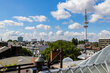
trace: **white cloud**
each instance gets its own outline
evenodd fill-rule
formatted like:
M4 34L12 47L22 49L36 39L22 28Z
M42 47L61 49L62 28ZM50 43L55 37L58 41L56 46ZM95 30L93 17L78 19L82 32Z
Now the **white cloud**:
M31 22L35 21L38 22L42 22L46 21L47 17L43 15L39 15L41 16L31 16L27 17L19 16L14 16L13 18L17 19L19 21L24 21Z
M74 38L78 38L80 40L84 40L84 32L79 32L67 31L63 32L62 30L59 30L55 33L54 34L51 30L49 33L43 32L39 32L39 33L35 31L30 33L26 33L18 31L11 31L7 30L6 32L0 32L0 38L1 36L3 40L14 39L12 40L17 40L18 36L23 36L24 38L22 39L26 40L30 40L34 38L37 38L39 41L41 38L47 41L51 41L62 40L67 40L71 41L73 37ZM110 40L110 31L104 30L103 30L98 33L97 34L92 32L93 33L88 33L88 36L87 36L90 42L91 41L98 41L99 38L109 38Z
M7 36L17 36L21 33L18 31L8 31L4 34Z
M3 20L5 21L0 21L0 25L6 26L4 25L16 26L23 26L24 24L23 23L19 23L12 20Z
M93 0L83 0L85 1L81 0L68 0L65 2L60 3L57 5L58 9L66 9L72 12L73 13L80 13L84 12L85 8L86 9L90 12L93 12L94 11L94 7L93 7L95 3L95 1Z
M93 14L92 16L91 14L91 20L90 18L89 22L96 22L97 20L102 18L102 16L97 14Z
M28 40L35 39L37 36L37 39L41 39L38 37L40 37L38 33L36 32L26 33L18 31L13 31L7 30L4 32L0 32L0 38L1 38L6 41L9 39L17 40L18 37L21 36L23 37L23 40Z
M69 32L71 31L67 31L65 32L64 33L64 38L67 40L72 40L72 38L78 38L79 40L83 40L84 38L84 32L71 32L73 31Z
M92 15L91 16L90 22L91 20L91 22L95 22L99 20L100 19L104 19L105 15L106 17L110 17L110 0L105 0L104 2L100 3L99 4L94 6L95 10L94 14Z
M110 0L105 0L105 1L95 6L95 11L96 9L95 13L97 14L106 15L110 14Z
M34 27L28 27L30 26L24 28L27 30L34 30L36 28Z
M69 31L71 32L67 31L65 32L64 33L64 39L69 40L70 40L71 42L72 38L76 38L80 40L84 40L84 32L75 32ZM89 41L95 42L93 41L98 41L99 37L98 38L98 34L94 33L88 33L87 39L88 37Z
M4 28L6 27L1 25L0 28Z
M14 16L13 18L17 19L19 21L24 21L33 22L33 20L29 19L31 18L20 16Z
M84 10L87 9L89 13L90 12L93 12L94 10L95 1L93 0L83 0L85 1L81 0L66 0L66 2L59 3L57 6L58 10L57 11L53 11L51 12L52 16L56 18L57 20L62 19L66 19L70 17L71 15L69 12L69 11L73 13L82 13L83 12L84 14ZM67 10L68 10L68 11L67 12Z
M53 34L53 32L51 31L47 34L50 36L54 35Z
M62 30L58 30L56 33L56 35L63 35L63 31Z
M1 32L0 35L2 39L6 41L6 40L11 39L15 40L16 38L17 40L17 36L21 34L23 34L18 31L11 31L7 30L6 32Z
M68 28L71 29L81 29L83 26L82 25L78 23L76 23L69 25Z
M47 33L43 32L42 33L41 31L40 36L44 37L42 36L47 36Z
M103 20L99 21L101 23L106 23L104 22L109 23L110 23L110 17L108 16L106 17L104 17Z
M41 16L29 16L29 17L34 19L36 22L42 22L46 21L47 17L43 15L39 15Z
M70 17L71 16L70 12L73 13L77 13L81 14L85 12L84 11L86 8L88 12L93 14L90 15L92 16L91 17L89 21L91 22L95 22L99 20L100 19L104 20L105 22L104 18L106 17L110 17L110 0L105 0L100 3L99 1L93 0L83 0L85 1L81 0L67 0L64 2L62 2L57 5L57 10L55 11L51 11L52 16L58 20L61 19L66 19ZM97 6L96 4L97 2Z
M95 33L91 32L93 33L88 33L88 36L87 36L89 40L90 41L94 41L92 42L97 41L98 41L99 37L98 35L100 35Z
M40 24L36 26L36 28L46 30L50 30L51 28L51 26L47 25Z
M54 11L51 12L52 16L58 20L61 19L66 19L70 17L71 15L71 14L63 9L58 9L60 10Z
M104 30L102 30L99 34L99 38L110 38L110 31Z
M67 31L63 33L65 34L63 35L68 36L74 36L72 35L76 36L80 36L78 35L82 36L83 33L81 32L71 32Z
M66 35L64 31L64 34L63 31L60 30L56 32L56 33L55 35L52 31L47 34L48 33L43 32L37 33L38 32L26 33L18 31L10 31L8 30L4 33L0 34L0 36L1 36L3 40L14 39L12 40L17 40L18 36L23 36L23 39L26 40L30 40L34 38L37 38L39 41L41 38L48 41L53 41L61 39L59 40L63 39L61 40L71 40L75 35L75 37L79 36L79 37L83 38L82 35L82 33L72 32L68 32ZM69 37L69 38L68 39L68 37Z

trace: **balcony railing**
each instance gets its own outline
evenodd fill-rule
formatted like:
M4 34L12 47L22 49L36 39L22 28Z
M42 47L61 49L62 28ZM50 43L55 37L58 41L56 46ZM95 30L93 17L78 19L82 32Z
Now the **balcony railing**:
M30 64L24 64L12 66L4 67L0 67L0 73L3 73L5 71L1 71L6 68L7 68L5 72L7 72L18 71L18 73L20 73L21 70L32 68L36 68L36 66L32 63L28 63Z

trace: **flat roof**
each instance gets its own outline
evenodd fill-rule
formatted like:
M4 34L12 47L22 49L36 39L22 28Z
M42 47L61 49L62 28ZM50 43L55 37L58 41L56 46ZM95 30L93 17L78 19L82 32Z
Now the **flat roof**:
M32 57L30 56L17 56L15 57L11 57L3 59L0 59L0 64L1 62L0 67L2 67L4 65L17 64L15 65L24 64L32 63Z

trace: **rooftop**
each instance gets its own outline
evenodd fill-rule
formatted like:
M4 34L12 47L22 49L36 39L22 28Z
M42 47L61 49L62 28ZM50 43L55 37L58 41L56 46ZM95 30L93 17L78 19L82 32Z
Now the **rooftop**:
M1 63L0 67L4 66L5 65L10 65L14 64L18 65L21 64L25 64L32 63L31 59L32 61L32 57L28 56L17 56L15 57L11 57L3 59L0 59L0 65Z
M78 64L77 66L73 67L58 69L54 69L49 71L52 73L110 73L110 57L109 59L110 55L110 45L106 47L95 54L91 57ZM45 71L44 71L40 73L45 73Z

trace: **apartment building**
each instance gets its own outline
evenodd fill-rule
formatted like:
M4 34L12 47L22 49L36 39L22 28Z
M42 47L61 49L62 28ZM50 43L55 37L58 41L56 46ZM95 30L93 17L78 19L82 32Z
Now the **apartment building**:
M99 39L99 47L103 47L102 48L107 46L110 45L110 39Z

